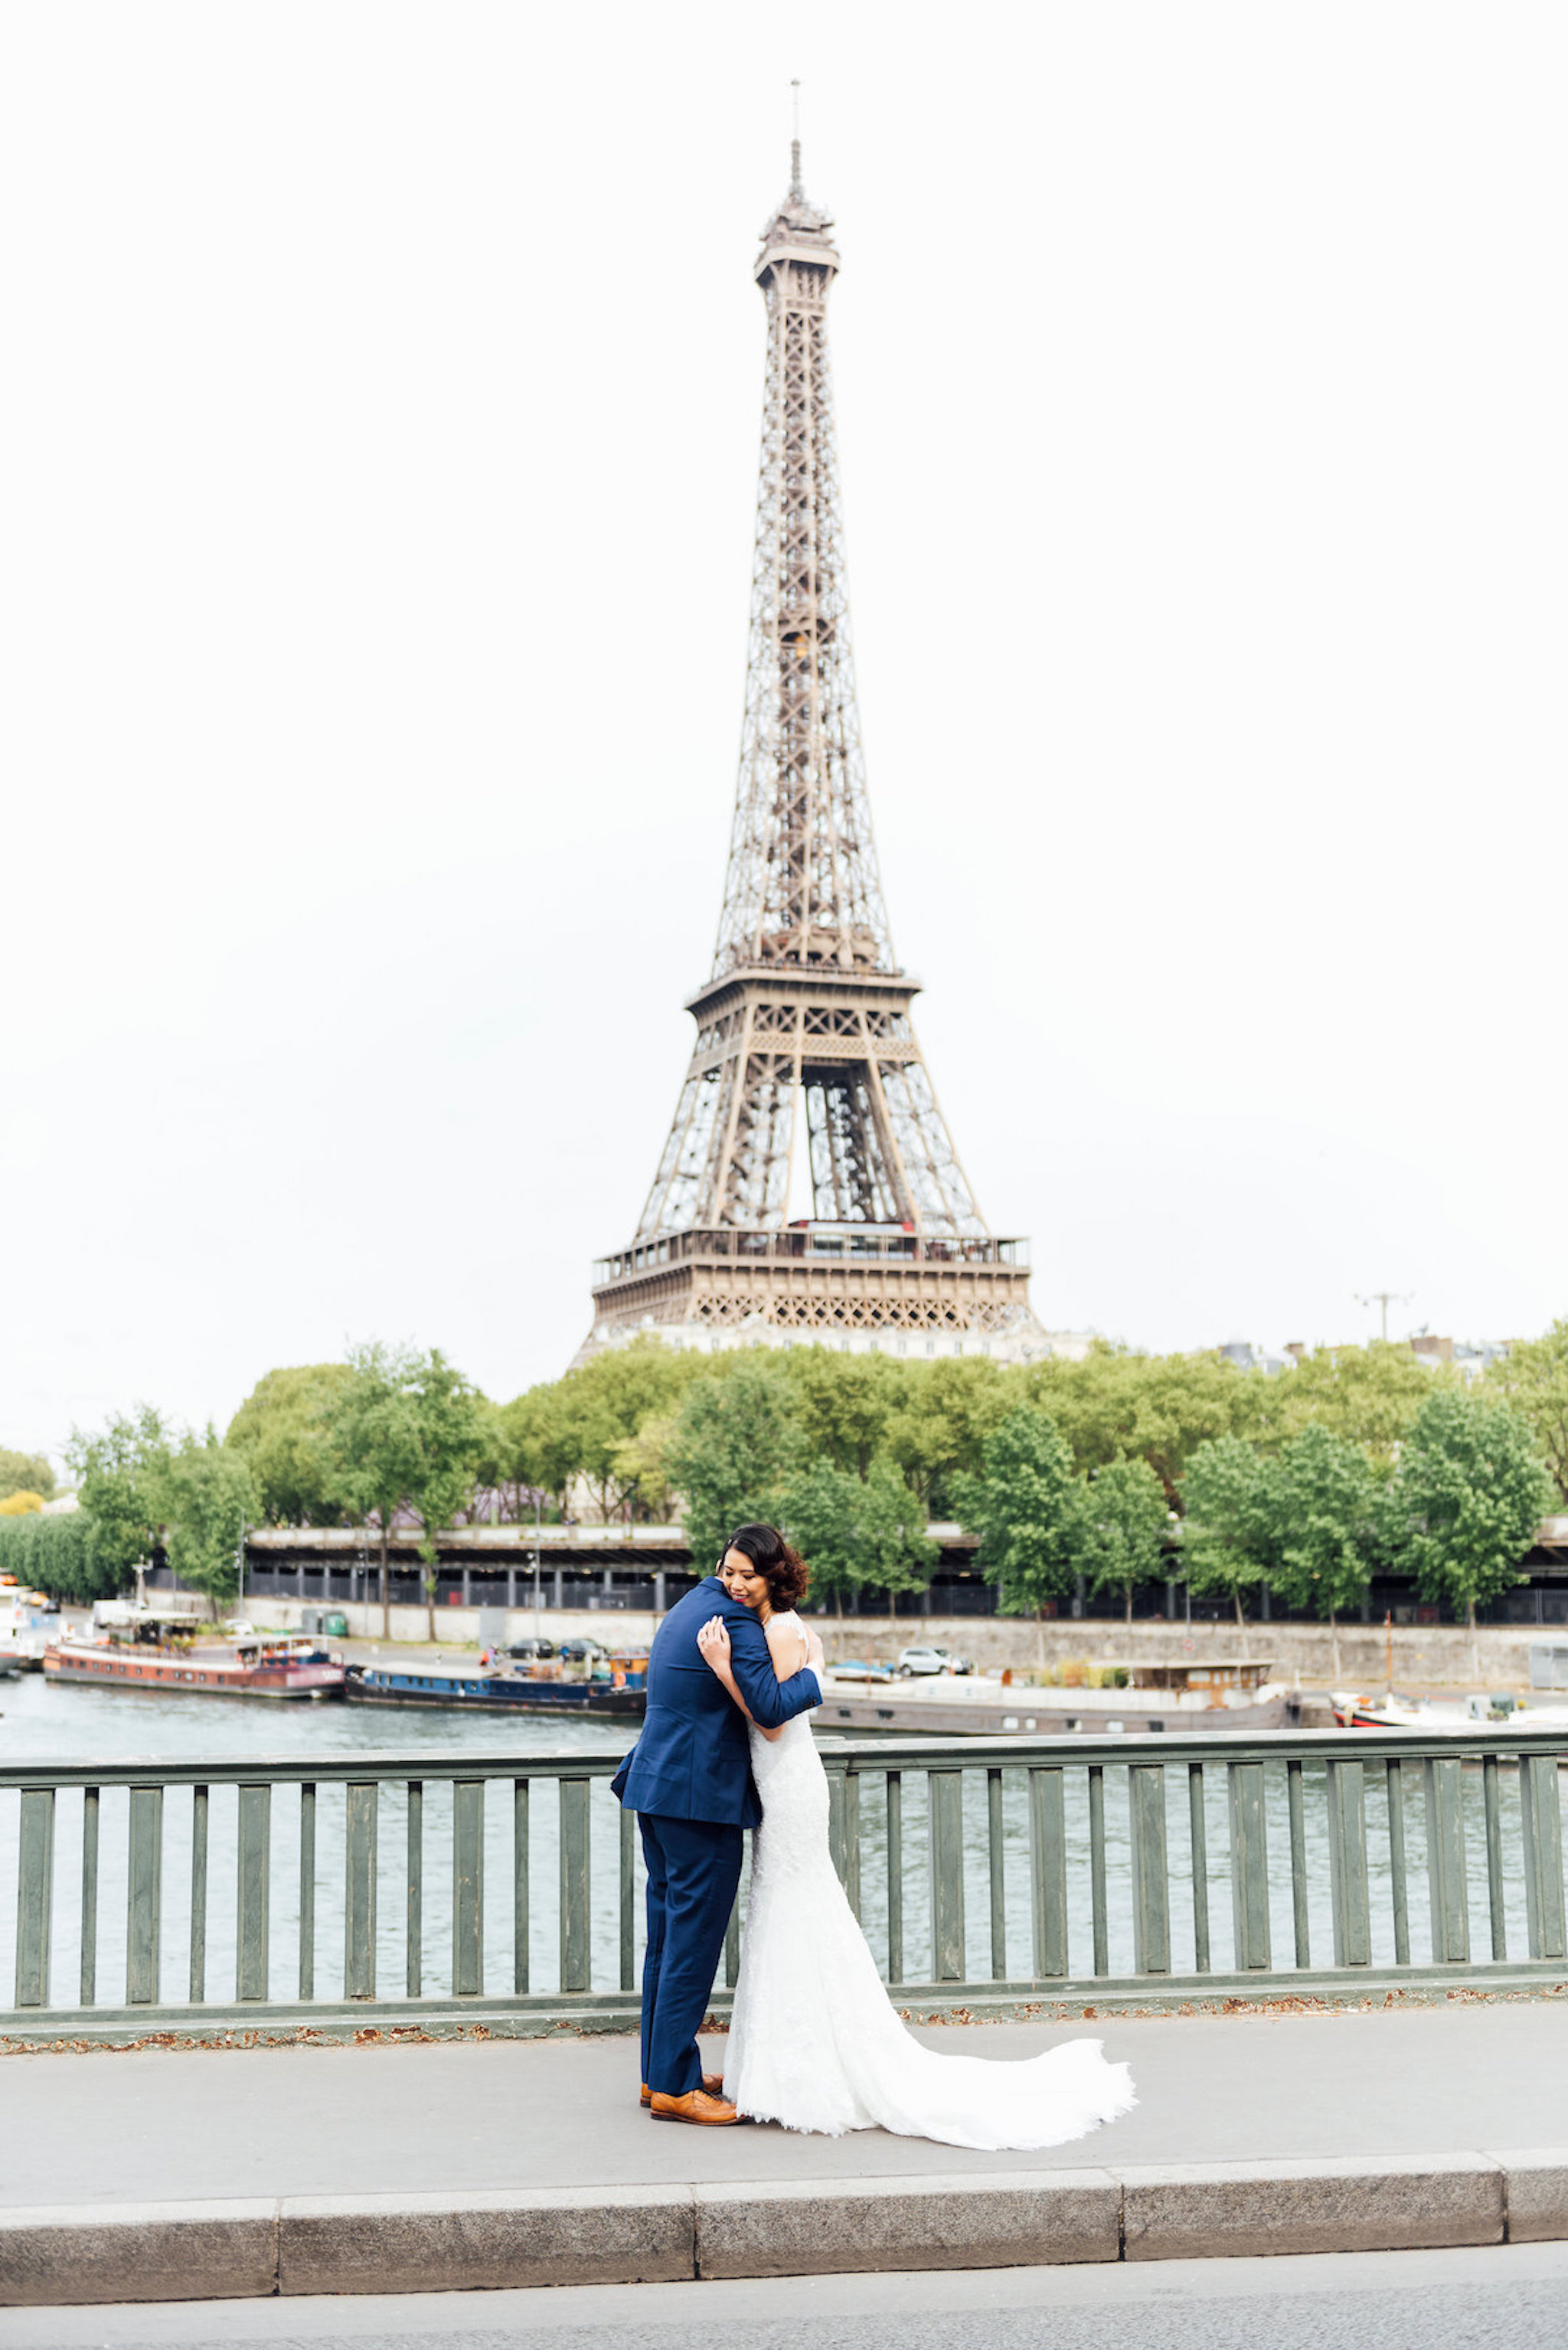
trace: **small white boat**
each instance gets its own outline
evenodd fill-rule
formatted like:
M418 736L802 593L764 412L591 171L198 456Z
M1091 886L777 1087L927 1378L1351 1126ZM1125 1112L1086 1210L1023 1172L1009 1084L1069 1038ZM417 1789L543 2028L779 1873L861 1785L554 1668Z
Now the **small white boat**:
M45 1649L59 1637L60 1619L57 1611L47 1611L21 1599L14 1593L0 1593L0 1671L41 1670Z
M1520 1701L1509 1694L1480 1693L1451 1700L1409 1700L1389 1692L1378 1699L1346 1691L1331 1691L1329 1702L1339 1727L1399 1730L1418 1733L1485 1725L1568 1733L1568 1706L1538 1706Z

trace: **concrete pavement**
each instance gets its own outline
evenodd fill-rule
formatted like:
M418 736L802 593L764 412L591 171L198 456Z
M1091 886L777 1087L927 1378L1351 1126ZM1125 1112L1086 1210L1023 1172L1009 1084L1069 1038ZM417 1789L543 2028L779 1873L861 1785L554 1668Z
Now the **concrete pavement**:
M756 2127L702 2132L653 2122L636 2104L635 2044L625 2039L9 2056L0 2065L0 2300L14 2303L403 2292L1054 2262L1123 2263L1568 2238L1568 2004L1551 2001L1409 2011L1109 2020L1080 2025L1131 2063L1141 2102L1133 2114L1086 2139L1034 2155L982 2154L866 2131L837 2141ZM997 2058L1031 2054L1073 2034L1056 2027L927 2027L929 2043Z
M1568 2138L1568 1999L1388 2011L1122 2019L1060 2025L922 2026L927 2044L991 2058L1025 2056L1082 2033L1102 2038L1108 2058L1129 2060L1140 2103L1129 2116L1086 2138L1039 2154L996 2156L867 2132L836 2140L753 2127L709 2132L653 2122L637 2105L637 2043L628 2037L281 2049L14 2054L0 2057L0 2206L243 2197L520 2189L557 2185L889 2177L1288 2158L1446 2153L1484 2147L1555 2147ZM708 2043L708 2062L722 2065L722 2038Z

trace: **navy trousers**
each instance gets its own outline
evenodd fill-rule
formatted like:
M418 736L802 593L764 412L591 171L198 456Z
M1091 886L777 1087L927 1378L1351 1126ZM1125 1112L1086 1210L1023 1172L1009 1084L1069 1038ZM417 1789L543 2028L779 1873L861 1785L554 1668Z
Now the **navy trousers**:
M707 2009L740 1877L744 1839L742 1827L640 1813L639 1821L647 1869L647 1939L642 1982L641 2080L655 2092L680 2096L701 2086L702 2067L695 2036Z

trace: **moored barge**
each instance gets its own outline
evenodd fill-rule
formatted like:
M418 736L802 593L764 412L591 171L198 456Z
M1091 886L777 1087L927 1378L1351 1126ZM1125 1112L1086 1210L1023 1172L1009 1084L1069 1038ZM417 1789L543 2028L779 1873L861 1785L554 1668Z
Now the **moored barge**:
M646 1661L640 1660L611 1660L609 1671L601 1677L565 1678L554 1674L488 1669L443 1669L427 1664L354 1663L348 1666L345 1694L351 1702L448 1708L476 1712L532 1712L572 1719L641 1720L646 1711Z
M346 1669L308 1636L258 1634L226 1641L169 1638L166 1625L139 1622L131 1638L64 1638L46 1650L42 1667L47 1680L116 1690L309 1700L342 1695Z

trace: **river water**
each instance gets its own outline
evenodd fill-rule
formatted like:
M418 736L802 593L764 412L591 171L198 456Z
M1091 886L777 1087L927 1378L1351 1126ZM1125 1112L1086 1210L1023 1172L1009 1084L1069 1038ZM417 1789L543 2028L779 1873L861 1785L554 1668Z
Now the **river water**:
M619 1754L631 1742L628 1725L471 1718L458 1712L125 1693L53 1684L30 1674L0 1684L0 1766L10 1762L232 1762L378 1754L408 1762L462 1753L497 1770L486 1791L485 1991L504 1996L514 1982L513 1794L509 1767L514 1759ZM529 1831L530 1988L545 1993L559 1986L557 1799L553 1783L534 1783ZM294 1786L280 1786L273 1795L269 1996L291 2002L298 1982L299 1800ZM223 2003L234 1995L236 1791L215 1785L210 1796L206 1998ZM342 1995L344 1788L327 1783L317 1796L315 1981L318 2000ZM164 1799L161 1983L165 2002L183 2002L189 1978L192 1797L176 1787ZM424 1788L423 1991L432 1996L451 1988L451 1789L431 1781ZM119 2005L125 1979L127 1794L106 1788L100 1806L98 2002ZM405 1995L406 1796L394 1785L380 1796L377 1988L385 1998ZM618 1807L601 1781L591 1800L593 1988L610 1991L619 1982ZM82 1804L71 1792L57 1799L52 1997L65 2005L77 2000ZM931 1961L925 1774L912 1772L903 1783L905 1980L929 1980ZM1007 1770L1003 1784L1008 1975L1033 1977L1026 1783L1022 1770ZM965 1877L968 1974L977 1983L992 1977L985 1773L965 1775ZM1130 1853L1125 1769L1106 1770L1106 1877L1110 1974L1133 1972ZM1070 1762L1065 1777L1070 1972L1080 1978L1092 1970L1087 1780ZM1166 1774L1173 1970L1189 1971L1194 1954L1187 1771L1179 1766ZM1228 1807L1223 1767L1207 1772L1205 1792L1212 1970L1226 1972L1232 1960ZM875 1773L861 1781L861 1915L883 1970L888 1960L884 1780ZM1304 1774L1312 1961L1333 1962L1323 1766L1308 1763ZM1282 1765L1267 1773L1274 1965L1294 1964L1285 1774ZM1375 1963L1394 1959L1386 1811L1380 1768L1369 1773L1366 1803ZM1421 1773L1409 1769L1405 1804L1412 1960L1430 1958ZM1490 1952L1480 1772L1464 1773L1473 1958ZM1526 1955L1517 1773L1500 1772L1510 1957ZM17 1793L0 1789L0 1920L16 1915ZM0 1936L0 2006L14 1996L14 1938Z

